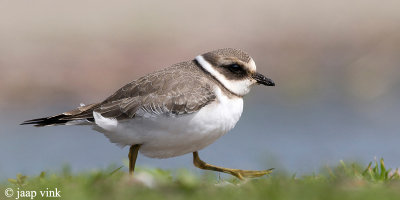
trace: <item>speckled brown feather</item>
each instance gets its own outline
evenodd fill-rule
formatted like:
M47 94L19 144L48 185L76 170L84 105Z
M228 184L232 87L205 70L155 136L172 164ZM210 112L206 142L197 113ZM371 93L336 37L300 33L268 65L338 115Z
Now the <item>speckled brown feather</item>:
M226 57L234 57L242 61L243 62L247 63L250 61L251 57L245 52L239 49L229 48L225 48L216 50L206 53L207 54L212 54L217 56Z

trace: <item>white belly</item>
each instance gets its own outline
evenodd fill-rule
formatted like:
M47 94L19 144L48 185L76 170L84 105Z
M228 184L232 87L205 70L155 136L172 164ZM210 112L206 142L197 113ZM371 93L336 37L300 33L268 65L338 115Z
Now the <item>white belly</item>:
M229 98L222 94L220 89L216 89L217 101L210 104L204 107L196 113L186 115L178 117L170 117L162 116L150 118L136 118L118 122L113 119L107 119L94 112L95 121L97 125L93 128L99 131L109 138L111 142L119 144L123 146L137 144L142 144L140 152L146 156L151 157L164 158L177 156L200 150L209 145L234 127L239 119L243 110L243 99L237 97Z

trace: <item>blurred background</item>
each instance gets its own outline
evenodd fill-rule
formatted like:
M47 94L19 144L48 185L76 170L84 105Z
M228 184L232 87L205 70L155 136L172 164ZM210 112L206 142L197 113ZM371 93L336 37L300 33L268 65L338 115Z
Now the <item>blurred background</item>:
M297 1L282 0L216 1L122 1L65 1L37 0L33 1L0 1L0 137L0 178L14 177L16 173L37 174L44 170L59 170L63 164L69 164L74 171L88 170L106 167L113 163L119 165L127 158L128 148L121 149L102 135L86 127L63 126L40 128L17 125L25 120L56 114L75 108L81 103L89 103L101 101L123 85L148 73L181 61L192 59L197 55L217 48L232 47L246 50L255 60L259 71L276 81L277 87L255 87L245 99L244 113L236 128L199 153L208 162L226 167L250 169L277 168L299 174L313 172L327 165L337 164L339 160L351 160L366 163L377 157L384 157L387 165L394 168L400 167L400 89L400 1L346 0L324 1L313 0ZM138 166L161 167L165 169L185 168L201 173L192 166L191 154L180 157L162 160L139 157Z

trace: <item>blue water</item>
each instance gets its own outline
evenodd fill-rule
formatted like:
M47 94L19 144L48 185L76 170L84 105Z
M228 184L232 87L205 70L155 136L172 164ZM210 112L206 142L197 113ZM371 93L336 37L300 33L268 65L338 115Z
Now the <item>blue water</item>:
M299 174L314 172L327 165L335 165L340 160L350 160L366 163L376 158L384 157L387 165L393 168L400 167L400 145L399 122L400 102L396 100L359 105L345 101L325 99L296 103L276 98L270 98L260 95L253 95L246 97L244 112L240 121L234 129L214 143L200 152L201 158L210 163L233 168L254 169L275 168ZM38 128L17 125L27 119L55 114L71 107L71 102L64 102L65 107L47 105L46 108L36 108L29 110L10 109L1 112L0 119L1 130L0 151L0 179L14 177L18 173L30 175L39 174L42 170L58 171L64 163L70 165L74 172L103 168L112 164L123 165L122 161L127 158L128 148L123 149L109 142L107 138L87 127L65 126ZM185 168L202 173L192 165L192 158L190 154L184 156L167 159L151 159L140 155L136 164L141 166L158 167L166 169ZM375 108L372 113L366 111L371 107ZM259 93L264 92L256 88Z

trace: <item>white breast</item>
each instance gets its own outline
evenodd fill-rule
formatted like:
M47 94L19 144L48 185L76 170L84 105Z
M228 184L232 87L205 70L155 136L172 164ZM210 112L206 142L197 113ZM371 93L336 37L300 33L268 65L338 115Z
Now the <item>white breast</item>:
M204 107L196 113L186 115L178 117L170 117L162 116L154 118L136 118L126 121L120 121L118 122L114 119L105 118L94 112L95 123L98 125L93 128L103 133L109 138L111 142L119 144L123 146L137 144L142 144L140 152L149 157L165 158L177 156L197 151L209 145L234 127L239 119L243 110L243 99L238 97L229 98L222 93L220 89L216 87L215 92L217 96L216 101Z

